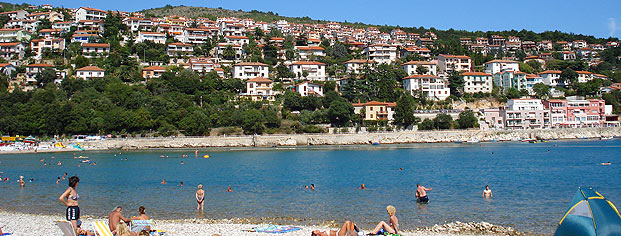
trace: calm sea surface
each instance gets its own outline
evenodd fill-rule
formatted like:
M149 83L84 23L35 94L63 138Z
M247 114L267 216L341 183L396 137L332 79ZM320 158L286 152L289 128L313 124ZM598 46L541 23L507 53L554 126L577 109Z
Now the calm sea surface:
M542 143L422 144L366 146L337 146L278 148L201 149L199 155L210 154L210 159L194 158L194 150L170 150L118 152L83 152L74 154L86 156L96 162L96 166L81 165L72 153L8 155L0 155L0 170L11 179L10 183L0 183L0 209L25 212L63 215L65 208L57 199L67 186L66 180L57 185L55 180L64 173L80 176L81 181L78 187L82 215L104 216L116 205L125 206L124 216L136 215L138 206L145 205L148 214L157 219L194 218L242 218L257 219L263 217L287 223L297 220L297 224L351 220L368 227L380 220L388 220L385 210L386 205L395 205L401 228L409 229L455 221L483 221L514 227L519 230L551 234L578 186L592 186L617 205L621 205L621 140L595 141L579 140ZM196 214L194 193L198 184L206 186L205 215ZM429 192L430 203L425 205L415 203L414 193L417 182L433 190ZM486 184L490 185L495 197L491 200L481 199L481 192ZM19 175L36 180L19 189L16 180ZM316 191L305 190L304 185L316 185ZM603 166L598 163L609 161L614 165ZM227 186L231 186L234 192L225 192ZM41 158L51 165L42 166ZM164 177L169 184L159 184ZM366 190L358 189L364 182ZM56 166L56 161L61 161L63 166ZM190 158L181 158L186 153ZM185 186L178 186L182 180Z

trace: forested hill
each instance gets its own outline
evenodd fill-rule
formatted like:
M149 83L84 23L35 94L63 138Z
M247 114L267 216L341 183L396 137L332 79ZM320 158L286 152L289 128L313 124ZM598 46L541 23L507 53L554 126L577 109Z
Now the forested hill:
M435 32L439 40L444 41L458 41L459 38L466 37L472 38L477 37L488 37L492 35L511 36L518 36L523 41L539 41L543 40L564 41L585 40L589 43L595 43L604 44L608 41L618 41L618 38L597 38L593 36L585 35L581 34L565 33L558 31L548 31L537 33L527 30L486 31L488 32L481 31L471 32L471 31L448 29L450 30L438 30L433 27L429 28L419 27L406 27L382 25L372 25L359 22L338 22L344 25L352 26L358 28L365 28L370 26L377 27L380 31L389 33L392 29L399 28L409 33L417 33L422 34L428 31ZM258 21L271 22L279 20L286 20L293 23L305 23L312 24L329 22L329 19L321 20L316 20L309 17L293 17L281 16L277 13L269 11L265 12L254 10L250 11L234 10L215 8L165 5L164 7L148 9L140 11L148 17L159 17L173 15L188 17L192 18L203 17L214 20L218 17L227 17L250 18Z

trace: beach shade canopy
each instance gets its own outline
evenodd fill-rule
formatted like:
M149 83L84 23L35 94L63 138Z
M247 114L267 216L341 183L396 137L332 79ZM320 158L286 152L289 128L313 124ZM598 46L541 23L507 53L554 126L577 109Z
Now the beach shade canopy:
M590 188L579 188L571 201L568 209L561 220L555 232L554 236L606 236L621 235L621 216L618 210L611 201L607 200L599 193Z

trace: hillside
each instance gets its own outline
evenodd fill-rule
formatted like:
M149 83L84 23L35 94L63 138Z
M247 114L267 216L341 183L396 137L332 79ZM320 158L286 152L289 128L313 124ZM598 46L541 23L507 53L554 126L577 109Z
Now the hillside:
M389 32L397 27L409 33L417 33L422 34L428 31L434 31L441 41L458 41L462 37L488 37L495 34L503 36L518 36L524 41L539 41L543 40L564 41L585 40L589 43L598 43L603 44L608 41L613 40L619 40L616 38L598 38L589 35L566 33L558 31L547 31L539 33L523 29L524 30L486 31L478 31L474 32L462 30L456 30L452 29L444 30L439 30L432 27L428 28L422 27L403 27L383 25L373 25L357 22L353 23L349 22L338 22L344 25L352 26L358 28L365 28L371 26L376 27L383 32ZM254 10L250 11L232 10L217 8L166 5L166 6L158 8L147 9L139 11L147 16L160 17L170 15L175 15L193 18L202 17L213 19L220 17L229 17L248 18L260 21L271 22L279 20L286 20L293 23L306 23L310 24L319 23L326 23L330 20L318 20L307 17L293 17L281 16L277 13L269 12L265 12Z

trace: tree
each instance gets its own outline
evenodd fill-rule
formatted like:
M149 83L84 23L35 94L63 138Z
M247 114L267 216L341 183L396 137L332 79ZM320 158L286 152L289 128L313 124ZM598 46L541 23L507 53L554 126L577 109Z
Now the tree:
M549 96L549 92L550 86L546 85L543 83L538 83L533 86L533 90L538 98L541 99L547 98Z
M195 110L185 117L179 122L179 127L185 135L192 135L196 136L201 135L208 135L210 130L209 128L210 124L209 117L199 110Z
M265 124L264 126L265 120L264 115L259 110L253 109L251 109L244 112L243 111L242 120L242 127L244 131L244 133L249 134L262 134L265 128Z
M479 127L478 119L477 118L472 110L465 110L459 114L459 118L457 120L458 125L459 123L459 128L462 129L475 128Z
M573 87L571 88L577 88L574 86L577 86L578 74L577 72L570 68L566 68L561 72L560 79L565 85L566 87L568 84Z
M535 69L528 64L526 63L519 62L519 70L526 73L531 74L535 72Z
M463 90L465 82L462 77L460 73L460 72L454 70L450 72L448 77L449 83L449 87L452 95L454 95L458 97L461 97L463 93Z
M232 46L230 45L229 45L223 50L222 57L228 60L232 60L235 59L235 52Z
M90 64L90 60L87 58L81 55L77 57L76 58L74 61L76 69L83 68L81 67L89 66Z
M415 102L413 97L409 94L404 94L399 100L396 105L394 117L394 121L396 125L402 128L406 128L420 121L420 118L414 116L414 108Z
M542 71L542 65L539 61L535 60L531 60L526 63L526 64L530 66L532 69L533 67L534 72L538 72L537 73Z
M41 87L54 82L56 78L56 73L55 69L51 68L47 68L45 69L36 75L37 84Z
M332 125L339 127L343 126L350 122L354 114L354 108L352 104L348 102L343 99L339 99L332 102L328 109L328 117Z
M434 121L431 120L427 118L426 118L418 125L418 129L421 130L430 130L434 129Z
M437 129L449 129L453 128L453 122L454 122L451 116L445 113L441 113L443 114L439 114L434 118L433 123L434 121L434 127Z
M421 65L418 65L416 69L417 74L422 75L426 74L430 71L427 68Z
M514 99L522 97L521 96L520 92L515 88L514 87L510 87L505 93L506 97L510 99Z
M283 108L286 109L290 111L298 111L302 110L302 106L301 102L302 98L300 94L289 90L285 92L283 104Z

